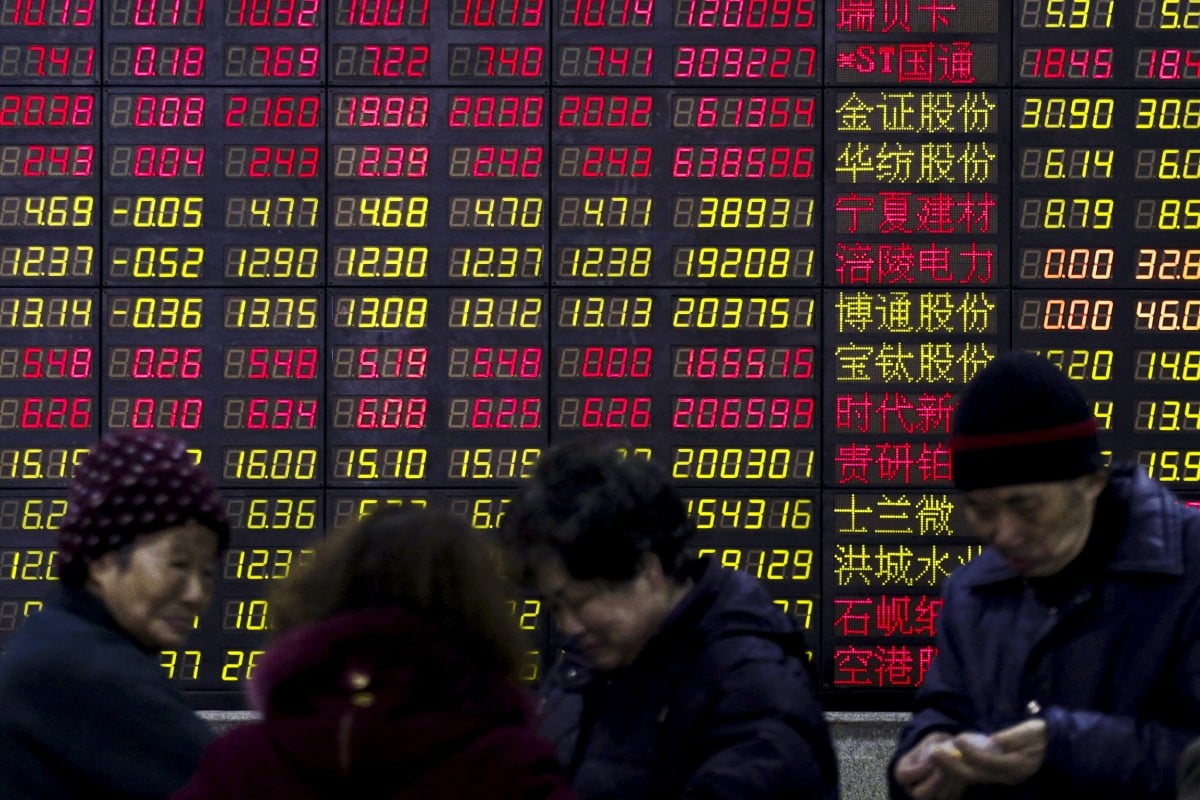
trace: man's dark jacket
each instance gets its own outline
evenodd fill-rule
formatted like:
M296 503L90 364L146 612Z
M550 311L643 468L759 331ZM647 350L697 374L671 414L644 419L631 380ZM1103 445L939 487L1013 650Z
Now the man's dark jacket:
M951 575L943 589L945 601L936 636L939 653L916 696L915 714L900 736L896 759L932 731L996 731L1038 714L1047 722L1048 745L1041 770L1018 788L976 787L966 798L1130 800L1174 800L1176 763L1185 745L1200 734L1200 512L1188 508L1138 468L1117 468L1099 499L1091 536L1110 536L1114 543L1103 562L1056 604L1048 602L990 549ZM892 780L892 797L908 797Z
M543 732L553 741L572 778L572 786L584 800L834 800L838 796L836 759L828 730L807 666L803 633L774 606L762 586L749 575L724 569L707 558L694 566L695 584L630 666L607 674L593 673L581 655L569 650L546 679Z

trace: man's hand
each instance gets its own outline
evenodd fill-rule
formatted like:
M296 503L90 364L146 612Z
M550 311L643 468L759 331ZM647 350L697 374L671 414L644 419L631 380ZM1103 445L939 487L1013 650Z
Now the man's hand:
M934 732L927 735L897 761L894 771L894 777L915 800L959 800L968 784L948 773L940 766L942 758L955 758L956 749L951 735L944 732Z
M959 800L966 787L975 784L1014 785L1032 777L1040 768L1044 759L1047 740L1045 720L1031 719L989 735L976 732L966 732L951 736L943 732L930 733L898 761L894 772L897 780L915 800Z
M1043 719L1031 719L998 731L989 736L978 733L961 733L951 740L959 755L940 753L935 755L938 765L950 775L969 784L982 783L1013 785L1032 777L1040 768L1044 759L1047 741L1046 725Z

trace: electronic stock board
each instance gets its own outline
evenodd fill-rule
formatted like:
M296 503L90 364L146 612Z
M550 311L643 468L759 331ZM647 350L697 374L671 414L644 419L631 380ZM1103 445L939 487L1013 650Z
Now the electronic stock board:
M1182 494L1200 477L1200 142L1200 0L291 0L0 0L0 638L19 628L55 583L53 539L73 465L104 430L157 427L184 436L222 489L235 530L213 603L188 648L162 655L172 680L210 705L236 704L269 628L268 588L306 560L321 533L385 503L442 504L489 530L546 446L581 435L610 435L663 464L681 484L700 531L695 549L763 580L778 604L805 626L829 708L901 708L932 659L941 580L980 551L957 511L945 441L960 388L997 352L1034 349L1059 365L1092 400L1110 458L1135 461ZM538 644L528 669L536 679L550 628L537 597L514 599L513 612Z

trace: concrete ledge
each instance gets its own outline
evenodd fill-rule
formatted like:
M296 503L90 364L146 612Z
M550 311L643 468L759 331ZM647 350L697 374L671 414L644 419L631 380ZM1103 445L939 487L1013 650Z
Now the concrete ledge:
M826 716L837 751L839 763L841 800L887 800L886 768L893 754L900 731L911 715L904 712L828 712Z
M838 755L841 780L841 800L887 800L886 767L890 760L900 731L909 717L908 713L870 712L828 712L827 717ZM249 711L202 711L198 714L219 732L258 718L257 713Z
M197 712L198 716L208 722L213 729L219 733L223 732L240 724L258 719L259 713L252 711L201 710Z

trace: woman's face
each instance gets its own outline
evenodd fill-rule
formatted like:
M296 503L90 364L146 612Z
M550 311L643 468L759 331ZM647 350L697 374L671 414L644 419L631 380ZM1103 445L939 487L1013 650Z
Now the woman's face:
M205 610L212 596L218 541L217 533L193 520L182 525L139 536L126 548L104 554L90 564L86 587L99 597L121 627L148 649L166 649L182 645L195 626L196 618Z

